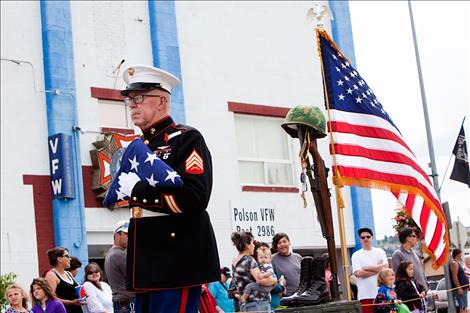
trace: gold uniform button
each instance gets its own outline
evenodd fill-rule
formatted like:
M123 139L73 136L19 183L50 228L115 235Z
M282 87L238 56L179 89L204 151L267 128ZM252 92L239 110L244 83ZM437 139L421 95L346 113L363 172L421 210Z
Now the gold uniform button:
M158 201L160 200L156 199L154 200L155 204L158 204L160 202Z
M133 201L137 201L137 197L133 197L133 199L132 197Z
M155 128L152 128L150 131L151 134L154 134L155 132Z
M171 237L175 237L176 235L173 231L170 235Z
M144 140L144 144L148 145L149 143L149 141L148 140Z
M147 199L143 199L142 201L144 204L147 203Z

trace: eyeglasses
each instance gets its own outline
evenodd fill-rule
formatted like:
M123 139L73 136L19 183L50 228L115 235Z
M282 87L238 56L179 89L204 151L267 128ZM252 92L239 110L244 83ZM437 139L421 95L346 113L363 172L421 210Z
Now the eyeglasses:
M365 239L369 239L372 237L370 236L363 236L359 237L363 240Z
M100 272L99 270L94 270L96 271L90 271L86 274L88 275L92 275L97 273L101 273Z
M71 259L70 255L63 255L60 257L64 257L70 259Z
M411 237L415 238L418 237L414 234L412 234L408 236Z
M134 97L126 97L124 100L125 105L129 105L133 102L135 104L139 104L143 103L144 99L144 97L163 97L159 95L137 95Z

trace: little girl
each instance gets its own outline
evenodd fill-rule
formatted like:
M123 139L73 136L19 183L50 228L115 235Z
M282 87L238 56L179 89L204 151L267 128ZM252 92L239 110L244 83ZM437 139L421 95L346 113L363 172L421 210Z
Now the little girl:
M32 309L33 313L66 313L66 310L62 302L56 298L55 294L53 293L49 284L45 278L35 278L30 286L30 290L33 302L34 305Z
M398 298L393 286L395 279L395 275L392 269L388 268L384 268L379 272L378 277L378 287L379 285L378 293L374 301L374 304L378 304L373 306L374 313L397 313L397 305L401 302Z
M22 287L15 283L7 287L5 292L5 296L10 306L6 309L5 313L32 313L27 307L28 298L26 292Z
M398 266L397 271L396 291L400 299L403 300L410 310L414 313L420 313L424 312L423 298L425 297L424 287L420 285L415 281L413 277L414 273L414 267L412 262L403 262ZM413 301L405 301L412 299L417 299Z

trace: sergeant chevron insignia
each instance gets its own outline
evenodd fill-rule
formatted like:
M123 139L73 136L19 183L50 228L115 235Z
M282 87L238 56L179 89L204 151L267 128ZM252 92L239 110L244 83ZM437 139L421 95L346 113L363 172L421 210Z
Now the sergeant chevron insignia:
M190 174L203 174L204 172L204 166L202 157L197 153L195 149L193 151L186 160L185 163L185 171Z

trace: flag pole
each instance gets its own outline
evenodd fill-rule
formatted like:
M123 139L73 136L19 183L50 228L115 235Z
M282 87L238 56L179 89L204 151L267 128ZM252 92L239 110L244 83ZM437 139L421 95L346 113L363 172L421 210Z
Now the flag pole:
M445 172L443 176L442 182L439 188L439 192L440 192L444 184L446 176L447 173L453 157L453 154L451 153Z
M439 200L441 199L440 192L438 177L434 152L432 136L429 117L426 99L423 77L422 76L421 65L418 46L416 32L414 22L413 13L411 4L411 0L408 0L408 6L410 18L415 54L421 95L425 122L428 147L430 159L431 170L431 174L433 181L433 185ZM446 283L447 295L448 299L453 299L453 295L451 290L451 277L450 272L448 266L444 266L444 270ZM449 301L448 310L451 313L456 312L455 305L453 301ZM447 234L449 234L449 221L447 221L446 230Z
M430 159L431 172L431 176L433 181L433 185L435 189L440 201L440 194L438 189L439 185L434 150L431 130L428 110L425 91L424 85L424 81L422 76L421 65L416 34L415 26L414 25L414 21L411 4L411 0L408 0L408 5L411 23L413 39L414 44L418 75L424 116L426 129L427 140Z
M333 183L335 187L336 202L339 226L342 259L345 281L345 289L348 302L352 300L350 285L350 281L349 260L347 252L345 230L343 210L345 207L341 189L343 185L341 177L337 170L337 166L335 150L331 124L330 111L328 96L328 91L326 86L324 68L320 44L320 31L326 31L321 26L317 26L315 30L318 46L318 51L320 58L321 69L324 89L325 101L327 109L328 131L330 138L330 145L332 154L334 170L333 175Z
M444 184L446 175L447 173L452 160L453 154L454 153L451 153L446 169L444 174L442 182L439 188L439 193L442 188ZM461 124L461 127L459 128L459 132L460 130L464 125L464 122L466 117L465 115Z

